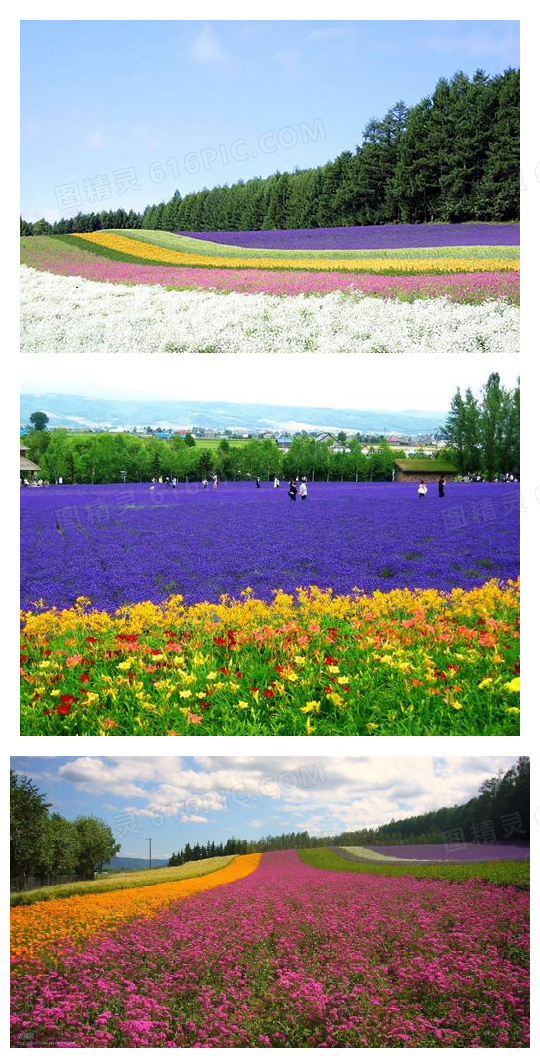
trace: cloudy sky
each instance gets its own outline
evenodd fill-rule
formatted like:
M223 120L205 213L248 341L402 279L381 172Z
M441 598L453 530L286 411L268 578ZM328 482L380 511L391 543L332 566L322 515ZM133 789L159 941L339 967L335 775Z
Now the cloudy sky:
M376 825L433 809L466 802L484 780L513 765L515 757L354 757L151 757L15 757L11 766L32 779L55 809L69 819L79 814L95 814L107 821L122 845L121 856L146 857L150 836L154 858L166 858L187 842L225 841L229 837L256 837L306 829L314 835L332 835L344 830Z
M60 357L56 354L28 354L20 359L21 393L37 395L57 393L113 399L186 400L258 403L397 411L445 411L458 386L478 392L491 372L498 371L504 385L515 386L518 369L515 355L465 354L456 357L419 354L414 357L334 355L330 366L326 354L290 354L286 356L240 354L232 358L184 354L180 357L163 354L130 354L129 358L98 353L90 357Z
M142 208L147 204L170 198L177 187L181 193L285 170L320 165L345 150L354 150L369 119L382 116L398 99L412 105L433 91L438 79L461 70L471 74L479 67L492 74L519 63L519 23L515 21L438 20L288 21L84 20L23 21L21 36L21 134L22 214L29 220L75 214L79 209ZM117 174L130 172L131 178L117 183ZM61 190L71 186L71 197Z

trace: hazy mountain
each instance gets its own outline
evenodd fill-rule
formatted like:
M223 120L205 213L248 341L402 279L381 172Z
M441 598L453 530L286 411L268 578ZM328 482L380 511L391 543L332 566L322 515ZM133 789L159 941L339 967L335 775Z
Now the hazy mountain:
M106 867L121 870L127 869L142 870L148 868L149 863L148 858L119 856L115 856ZM156 859L152 858L152 867L160 867L168 865L168 859Z
M162 427L168 429L200 426L213 429L242 428L249 430L262 429L290 431L301 430L346 430L387 434L396 433L413 434L430 432L442 424L447 416L445 412L366 410L339 409L320 407L305 408L293 405L276 406L256 403L245 404L193 401L161 401L138 399L118 400L50 393L39 395L21 394L21 423L26 424L31 413L37 410L47 412L51 427L60 426L75 429L79 427L104 428Z

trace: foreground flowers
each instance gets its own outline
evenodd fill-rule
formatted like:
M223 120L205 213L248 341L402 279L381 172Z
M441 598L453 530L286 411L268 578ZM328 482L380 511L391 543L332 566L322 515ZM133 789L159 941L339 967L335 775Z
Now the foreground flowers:
M279 592L271 604L255 599L247 591L242 602L201 603L186 608L180 595L161 605L146 603L123 607L114 614L91 609L86 599L71 609L23 614L21 725L22 734L375 734L515 734L519 732L519 595L517 582L490 583L471 591L402 590L338 596L315 588L298 591L296 598Z
M453 302L445 297L418 299L412 302L336 292L318 296L300 295L291 299L271 295L167 290L160 286L139 285L127 286L52 274L23 266L21 272L21 347L23 352L93 352L165 352L264 353L309 352L449 353L496 352L517 353L519 349L519 309L505 300L490 300L470 305Z
M158 884L53 900L12 908L11 913L11 951L17 963L61 952L67 944L70 950L81 945L101 931L138 916L154 914L176 901L244 877L256 869L260 860L260 853L236 857L227 866L221 867L216 859L206 861L201 867L200 876Z
M82 951L63 953L55 968L17 960L13 989L13 1046L184 1047L404 1046L505 1047L527 1046L527 893L474 881L463 884L404 878L375 877L316 870L300 862L295 852L265 854L258 869L242 880L183 901L152 917L123 925Z

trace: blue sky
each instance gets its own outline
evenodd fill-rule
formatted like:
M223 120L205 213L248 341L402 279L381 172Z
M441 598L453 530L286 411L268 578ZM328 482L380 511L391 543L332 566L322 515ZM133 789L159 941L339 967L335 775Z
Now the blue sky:
M146 857L148 850L147 838L151 838L154 858L166 858L187 842L225 841L229 837L254 837L308 829L311 834L338 834L341 830L376 825L440 807L462 803L475 795L481 782L514 764L515 757L341 757L233 756L201 757L88 757L13 757L12 768L31 778L55 809L68 819L80 814L94 814L106 820L122 845L121 856Z
M470 74L480 67L492 75L519 63L519 23L515 21L213 21L47 21L22 21L21 50L21 212L28 220L74 214L79 209L136 208L171 197L176 187L182 192L284 170L322 164L343 150L354 149L369 118L382 116L398 98L411 105L432 91L438 79L461 69Z

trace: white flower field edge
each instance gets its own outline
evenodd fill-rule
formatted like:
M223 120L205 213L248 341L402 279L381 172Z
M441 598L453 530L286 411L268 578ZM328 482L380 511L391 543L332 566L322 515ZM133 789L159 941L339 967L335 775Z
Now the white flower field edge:
M456 304L443 297L419 299L410 302L337 292L323 295L285 296L197 291L167 291L164 287L147 285L127 286L92 281L73 276L61 276L21 266L21 352L26 353L158 352L255 353L361 353L519 353L519 309L503 300L487 301L478 305Z

